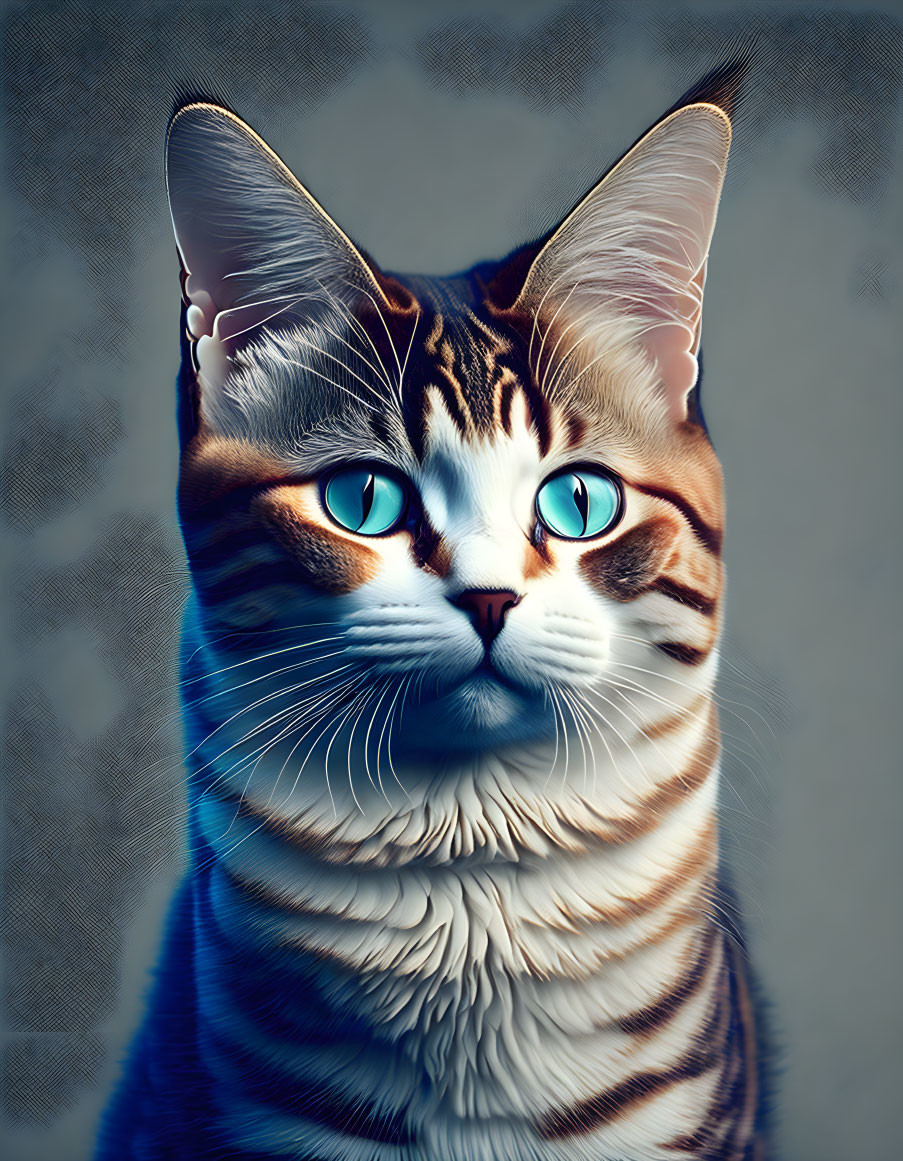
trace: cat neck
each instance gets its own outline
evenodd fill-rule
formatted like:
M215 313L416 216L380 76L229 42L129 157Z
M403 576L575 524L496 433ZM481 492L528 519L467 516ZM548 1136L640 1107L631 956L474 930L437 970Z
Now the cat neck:
M280 759L255 761L248 779L231 773L243 763L231 753L225 771L199 747L192 805L212 854L224 858L256 838L255 846L275 843L301 858L365 873L372 868L421 868L537 861L558 852L562 855L663 839L662 825L683 808L710 811L714 800L720 746L715 705L709 691L702 691L650 722L602 743L589 744L584 736L561 735L553 742L431 758L423 755L404 755L376 777L363 761L329 764L331 743L321 745L305 758L303 773L292 785Z
M583 1069L601 1091L619 1083L629 1021L654 1010L663 993L681 985L715 933L708 916L717 872L717 744L709 702L700 714L683 714L636 755L647 780L630 779L620 751L597 757L597 768L565 778L536 751L474 756L440 768L401 762L396 772L408 790L400 804L342 812L340 796L332 812L313 794L278 811L250 793L243 797L215 780L193 799L193 818L206 852L197 877L199 936L204 945L205 984L200 993L201 1025L224 1029L263 1052L275 994L284 997L278 1016L281 1040L294 1043L285 1064L296 1069L326 1068L318 1027L334 1028L343 1050L366 1059L354 1081L378 1102L387 1073L395 1086L410 1084L409 1101L431 1101L422 1118L436 1117L464 1134L471 1118L532 1118L535 1109L572 1103L560 1062L570 1053L587 1051ZM701 1021L711 998L704 987L680 1018ZM670 1049L658 1042L643 1051L666 1060ZM540 1060L533 1050L541 1043L549 1048Z

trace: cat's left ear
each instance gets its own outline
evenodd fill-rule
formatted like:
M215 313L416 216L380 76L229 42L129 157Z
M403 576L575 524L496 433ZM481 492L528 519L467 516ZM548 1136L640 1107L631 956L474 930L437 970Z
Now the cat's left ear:
M532 262L513 309L567 326L570 337L563 345L569 349L576 338L585 341L590 359L615 335L643 345L655 361L657 378L672 418L679 422L687 417L687 397L697 380L703 288L707 261L731 141L731 123L725 112L714 104L698 103L682 107L653 127L597 185L550 236Z
M204 408L204 388L219 388L228 374L230 357L265 325L302 319L309 322L368 297L381 307L389 305L375 270L278 157L252 129L228 110L208 103L192 103L178 110L169 125L166 150L166 177L173 224L183 272L183 295L187 304L186 321L202 382L201 404Z

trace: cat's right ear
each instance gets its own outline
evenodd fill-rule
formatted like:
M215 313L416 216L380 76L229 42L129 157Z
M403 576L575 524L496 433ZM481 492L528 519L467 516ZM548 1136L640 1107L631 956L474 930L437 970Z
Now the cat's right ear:
M179 108L169 125L166 147L166 179L173 225L182 267L187 328L193 344L202 398L204 390L223 386L234 353L270 321L290 321L293 312L309 321L342 305L347 307L366 296L380 305L389 305L376 274L353 244L262 139L234 114L213 104L195 103Z

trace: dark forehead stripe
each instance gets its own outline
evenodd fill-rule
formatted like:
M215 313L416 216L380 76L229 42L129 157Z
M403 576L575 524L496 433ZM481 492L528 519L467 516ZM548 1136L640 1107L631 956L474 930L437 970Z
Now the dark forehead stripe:
M583 442L587 431L587 422L585 418L575 412L571 411L565 415L565 421L568 447L572 448L580 446Z
M435 362L436 379L432 385L436 386L440 392L450 417L463 436L468 436L476 426L470 400L473 392L465 391L465 384L469 382L461 365L458 352L447 339L443 339L439 356Z
M526 398L527 412L544 455L552 444L549 406L533 381L526 359L526 348L520 333L491 315L482 299L482 288L468 275L443 280L413 276L405 280L421 309L417 338L411 349L403 399L404 418L411 444L421 459L425 447L427 410L426 394L430 387L439 389L450 417L465 438L488 435L500 427L511 435L511 414L515 392L520 389Z
M464 412L474 432L485 434L496 425L496 389L502 378L509 378L510 367L500 361L510 352L510 344L504 339L484 330L469 312L465 315L452 316L445 321L434 364L434 370L439 386L443 387L443 380L454 388L459 402L459 411Z
M512 421L511 412L514 395L517 385L517 381L514 375L505 373L499 380L497 393L498 413L498 421L507 436L512 436Z

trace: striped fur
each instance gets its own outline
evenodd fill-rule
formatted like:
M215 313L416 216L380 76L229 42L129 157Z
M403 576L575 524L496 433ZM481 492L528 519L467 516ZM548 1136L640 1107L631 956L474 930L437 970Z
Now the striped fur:
M702 274L687 269L687 307L676 299L680 270L669 256L665 291L642 290L642 311L669 310L652 349L632 304L597 310L583 295L592 278L559 285L593 203L526 255L449 280L383 276L321 212L298 202L295 226L342 276L298 306L307 266L243 232L242 256L262 271L257 289L247 274L218 302L217 267L184 233L176 192L174 210L188 304L179 511L194 585L182 652L193 867L174 907L151 1008L102 1132L97 1161L214 1157L371 1161L649 1161L763 1158L761 1069L746 957L735 933L721 927L717 804L720 743L714 695L723 588L721 474L692 398ZM417 503L397 532L369 539L335 525L323 508L319 480L332 464L364 460L385 464L409 480ZM624 488L624 518L608 533L586 542L555 539L537 520L534 495L546 476L570 464L602 464ZM258 217L276 213L296 181L232 115L198 106L205 137L242 133L243 164L260 168ZM693 148L719 158L729 85L723 76L662 124L669 160L689 123ZM512 591L521 597L488 647L451 596L472 588ZM655 254L623 277L645 287ZM276 317L259 318L263 301L291 304ZM622 185L635 153L612 172ZM592 290L618 284L614 268ZM170 191L191 188L178 169Z

